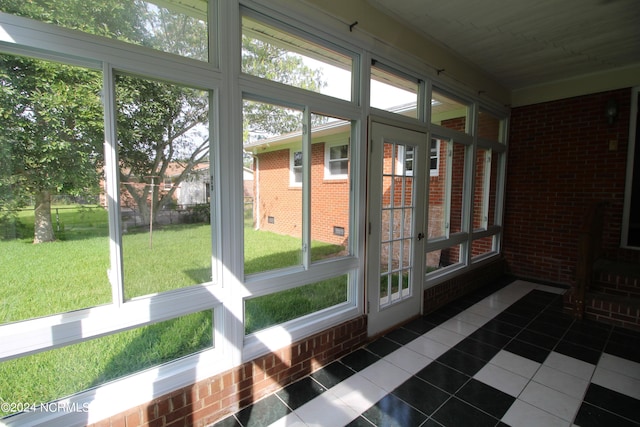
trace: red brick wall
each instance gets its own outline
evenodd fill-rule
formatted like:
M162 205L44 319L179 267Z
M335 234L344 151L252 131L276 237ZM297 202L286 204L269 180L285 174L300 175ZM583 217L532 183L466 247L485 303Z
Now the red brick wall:
M231 370L175 391L152 401L145 405L135 407L123 413L115 415L93 425L99 427L124 426L128 427L175 426L204 426L212 423L307 375L325 365L351 352L365 343L367 339L367 326L366 317L362 316L309 337L290 346L265 355Z
M255 192L256 196L254 212L259 212L259 218L255 218L260 229L298 237L302 236L302 187L290 186L290 155L289 148L265 153L259 154L259 169L256 175L255 185L259 185ZM324 179L325 143L314 143L312 146L311 165L311 235L312 239L333 244L346 245L349 233L349 179L335 180ZM343 227L345 231L345 236L333 235L334 226ZM268 223L268 216L274 217L274 224Z
M512 110L507 168L504 243L504 253L511 271L517 275L570 285L574 285L577 254L578 229L587 206L594 200L605 200L609 202L605 215L605 225L602 248L609 257L640 260L640 252L619 249L623 208L628 140L631 89L623 89L516 108ZM614 124L609 125L605 116L605 106L612 97L617 100L620 112ZM617 149L609 150L609 140L617 140Z

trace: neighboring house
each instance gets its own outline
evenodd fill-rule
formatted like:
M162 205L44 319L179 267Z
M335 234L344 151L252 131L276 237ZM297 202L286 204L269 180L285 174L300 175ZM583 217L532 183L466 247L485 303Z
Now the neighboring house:
M254 161L255 178L254 182L255 194L253 209L254 228L299 237L302 232L302 135L299 131L244 145L245 150L252 153ZM349 234L349 158L350 122L334 121L312 128L311 165L311 212L315 213L311 221L311 235L313 240L346 246ZM430 167L431 191L435 196L430 205L430 237L442 222L443 208L444 178L446 145L435 139L431 141ZM407 173L411 177L413 166L413 151L405 154ZM439 265L439 257L429 263L435 266Z

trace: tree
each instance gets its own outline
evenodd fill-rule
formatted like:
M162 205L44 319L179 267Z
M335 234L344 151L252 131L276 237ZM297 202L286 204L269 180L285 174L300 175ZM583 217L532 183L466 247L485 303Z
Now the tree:
M120 181L138 209L144 223L154 221L160 209L171 201L179 184L192 174L198 165L209 158L208 117L209 109L207 92L172 84L123 75L119 75L116 80L118 144L120 163ZM159 186L170 176L173 186L166 192L159 192Z
M32 197L35 206L34 243L50 242L55 239L51 218L51 195L60 193L80 194L98 186L100 164L102 159L103 117L100 95L102 80L101 73L79 67L14 55L0 55L0 115L3 121L0 155L2 173L0 177L0 210L4 217L10 209L22 206ZM115 38L136 38L142 27L135 21L137 5L124 3L114 0L102 0L93 2L90 8L81 0L47 1L0 0L0 11L32 18L66 27Z
M0 184L0 191L12 199L14 207L24 202L27 196L33 197L35 206L34 243L53 241L54 237L50 211L51 195L57 193L80 194L98 185L98 168L103 137L102 110L99 89L101 85L101 74L81 68L10 55L0 55L0 115L3 121L3 152L1 169L12 173L4 175Z

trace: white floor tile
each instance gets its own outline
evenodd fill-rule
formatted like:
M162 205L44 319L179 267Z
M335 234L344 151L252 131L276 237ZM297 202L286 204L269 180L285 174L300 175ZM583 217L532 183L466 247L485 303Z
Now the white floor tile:
M536 382L532 381L525 388L520 395L519 399L534 406L568 421L573 421L583 399L577 399Z
M349 406L343 401L329 391L326 391L306 404L293 411L296 415L305 425L310 426L345 425L358 417L359 413Z
M483 316L479 314L466 310L454 317L463 322L473 325L477 328L482 326L492 319L492 317Z
M580 400L582 400L589 385L589 381L557 370L544 365L543 364L534 376L532 380L541 384Z
M387 391L367 379L358 373L356 373L342 382L331 388L328 392L334 395L348 406L359 414L363 412L375 404L379 400L387 394ZM318 397L322 397L326 392Z
M589 381L595 369L595 365L555 352L552 351L543 364L552 368Z
M503 311L509 305L496 302L498 301L492 302L486 300L486 299L482 301L471 306L466 311L473 313L492 319Z
M473 378L514 397L518 397L529 381L529 379L521 376L492 364L486 364Z
M408 372L392 364L385 360L380 360L375 363L360 371L359 374L386 391L391 392L411 376Z
M269 425L269 427L305 427L309 425L302 421L295 412L292 412Z
M464 336L467 337L478 329L478 326L460 320L455 318L453 318L446 321L439 326L451 331Z
M414 375L428 365L433 359L425 356L417 352L410 349L404 346L386 356L383 359L406 371L411 375Z
M640 380L640 363L618 357L607 353L603 353L597 366L608 370L620 373L629 377L634 378Z
M437 327L424 334L425 337L446 345L450 347L454 346L463 340L466 336L457 333L445 328L441 326L437 326Z
M528 379L532 378L541 365L541 364L523 357L501 349L490 362L490 363L524 377Z
M422 336L410 342L405 347L423 355L431 359L436 359L447 351L452 347L441 343L425 336Z
M556 294L561 295L562 295L566 293L567 289L558 287L543 285L538 285L535 289L539 290Z
M502 418L502 421L507 424L514 427L568 427L571 423L520 400L516 400Z
M601 367L597 367L591 381L596 384L601 386L640 400L640 380L627 376L623 374L605 369Z

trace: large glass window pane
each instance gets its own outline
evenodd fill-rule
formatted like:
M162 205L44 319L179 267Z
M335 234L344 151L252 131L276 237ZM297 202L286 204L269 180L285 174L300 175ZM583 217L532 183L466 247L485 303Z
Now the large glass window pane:
M245 174L245 195L249 186L252 190L253 204L245 204L245 208L251 207L251 212L245 211L244 247L245 275L302 264L302 154L302 112L272 104L250 101L244 101L244 148L246 165L252 165L251 182L248 182L249 174Z
M347 301L349 274L268 295L250 299L245 301L245 335L312 313Z
M352 80L353 58L341 52L326 47L247 16L242 17L242 71L248 74L307 90L350 101L352 96Z
M503 126L504 120L482 109L480 109L478 117L478 137L488 139L495 141L504 142L504 137Z
M180 0L145 1L137 0L109 0L89 3L82 0L35 0L31 1L7 1L0 3L0 11L31 18L63 27L120 40L195 59L207 61L208 57L207 0L191 0L187 2Z
M313 122L317 123L311 130L312 147L311 152L311 217L312 261L316 261L344 255L344 251L348 248L350 213L351 180L349 174L349 157L351 129L351 122L314 114L312 114Z
M370 93L370 105L372 107L399 114L414 118L418 117L417 107L419 86L417 80L411 80L405 77L393 73L384 67L372 65L371 70Z
M0 324L90 307L111 302L111 289L106 272L109 266L108 221L104 201L101 197L104 132L103 127L103 110L101 100L102 74L93 70L25 57L2 54L0 58L0 100L2 119L0 127L0 278Z
M458 143L454 141L451 145L451 181L449 190L450 192L450 210L448 218L450 223L450 234L463 231L467 231L466 226L462 223L464 208L464 181L465 183L464 171L465 157L468 146Z
M486 229L488 225L490 187L492 180L491 174L492 170L492 151L488 149L478 148L476 153L475 177L473 207L473 230Z
M483 255L493 252L493 244L495 236L488 236L483 238L475 239L472 242L472 259L477 257Z
M426 253L426 270L427 274L449 266L460 264L464 262L462 251L463 245L455 245L447 248L430 251Z
M209 109L209 92L201 90L132 76L118 75L116 79L117 127L120 174L120 194L125 298L129 298L212 281L211 255L210 198L212 190L208 119Z
M447 149L449 142L446 140L436 138L432 138L431 142L430 161L429 205L428 216L428 238L432 239L446 236L448 225L448 218L447 195L449 191L447 180L447 170L448 166L447 159Z
M0 390L2 390L2 402L29 403L31 407L4 405L0 406L0 417L12 414L11 408L37 410L37 405L59 399L134 373L155 366L213 347L213 311L203 311L147 326L20 358L0 363Z
M447 93L434 88L432 92L431 109L431 123L463 132L470 133L467 128L469 113L469 104Z

